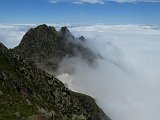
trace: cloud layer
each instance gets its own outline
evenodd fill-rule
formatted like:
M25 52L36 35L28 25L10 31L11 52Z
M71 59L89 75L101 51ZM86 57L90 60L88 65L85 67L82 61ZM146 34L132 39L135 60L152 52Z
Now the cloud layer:
M98 66L94 68L88 67L83 61L75 59L69 59L64 61L74 66L75 73L72 75L63 74L60 78L65 83L69 86L70 89L91 95L95 98L97 103L102 107L106 114L110 116L111 119L116 120L159 120L160 108L160 69L160 55L159 57L160 49L160 30L156 29L150 26L128 25L96 25L92 26L86 26L74 27L70 28L74 35L78 36L82 35L88 38L88 44L95 52L98 51L106 59L98 61Z
M48 0L52 3L67 2L71 3L80 4L86 3L95 4L105 4L107 2L111 2L126 3L131 3L146 2L160 2L160 0Z
M134 25L94 25L90 26L73 26L69 28L74 35L78 37L78 36L82 35L86 37L88 41L88 45L93 51L101 53L105 59L103 60L98 60L98 65L93 68L88 67L81 59L77 58L72 59L68 59L64 62L70 63L75 69L75 73L71 75L65 74L59 77L62 81L68 85L70 89L80 92L88 94L94 97L98 104L111 119L116 120L159 120L160 108L160 54L160 31L157 27ZM4 43L8 47L14 47L19 44L22 37L29 28L36 25L8 25L0 24L0 42Z
M0 24L0 42L1 42L9 48L13 48L13 47L17 46L22 38L22 37L31 26L35 26L34 25L20 24L15 25L11 24L13 25L5 24Z

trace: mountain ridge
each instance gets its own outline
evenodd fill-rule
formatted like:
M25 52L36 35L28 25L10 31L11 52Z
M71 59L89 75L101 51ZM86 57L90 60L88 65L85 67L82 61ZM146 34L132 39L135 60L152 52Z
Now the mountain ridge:
M42 69L38 68L36 62L42 59L37 59L33 57L35 53L39 53L39 49L33 54L30 53L30 49L27 48L38 47L34 44L30 46L30 42L32 43L34 39L37 43L42 38L35 40L37 38L37 34L33 33L38 31L38 35L43 38L45 36L47 41L53 41L48 38L55 37L51 35L58 35L58 34L53 27L49 27L45 25L36 27L35 29L30 29L23 38L19 46L14 49L8 50L1 42L0 45L0 102L0 116L0 120L2 119L15 120L19 119L38 120L50 120L48 119L55 120L110 120L100 108L96 104L93 98L89 96L80 93L76 93L66 88L64 84L52 75L48 73ZM64 39L61 35L55 38L60 38L60 41ZM46 60L48 54L45 54ZM63 53L60 57L64 57ZM55 53L49 53L53 55Z
M68 29L67 27L63 27L58 31L53 27L42 24L44 25L37 26L36 28L32 28L23 36L22 40L18 46L11 50L13 53L18 54L25 59L30 59L38 66L42 68L46 68L49 70L56 71L60 62L66 57L68 58L73 57L80 57L86 62L89 64L93 63L95 59L100 57L99 55L94 53L91 49L88 48L85 44L86 39L82 36L79 38L75 38L72 34Z

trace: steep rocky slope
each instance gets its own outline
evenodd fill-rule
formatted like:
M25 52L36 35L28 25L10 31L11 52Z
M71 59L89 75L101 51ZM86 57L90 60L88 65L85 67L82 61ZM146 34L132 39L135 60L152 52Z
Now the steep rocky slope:
M99 56L91 51L85 44L85 39L82 35L80 38L75 38L68 29L67 27L63 27L57 32L54 27L52 27L45 25L41 25L37 27L33 29L33 28L28 31L24 36L20 44L11 51L13 52L20 55L24 58L26 59L30 59L40 67L49 69L54 70L56 70L61 60L65 57L71 57L78 56L82 58L84 60L89 63L89 64L93 62L95 58L99 57Z
M63 83L53 76L45 72L44 70L37 67L37 63L41 63L47 60L50 56L59 59L59 60L53 63L57 65L64 56L75 56L73 48L77 49L82 56L88 61L88 59L83 52L81 53L81 49L78 48L79 44L75 44L68 42L64 43L66 38L62 35L57 32L53 27L49 27L45 25L41 25L34 29L29 30L23 38L19 46L12 50L8 50L4 45L0 43L0 120L15 120L19 119L38 120L91 120L110 120L100 108L96 104L93 98L84 94L76 93L72 91L65 87ZM89 51L91 56L97 56L87 48ZM67 47L67 44L72 44L72 47Z

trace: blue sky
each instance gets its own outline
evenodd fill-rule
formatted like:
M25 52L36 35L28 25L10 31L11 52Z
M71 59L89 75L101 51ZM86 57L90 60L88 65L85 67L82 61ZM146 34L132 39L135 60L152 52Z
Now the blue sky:
M0 23L78 23L93 24L97 23L112 24L156 24L160 25L160 0L0 0Z

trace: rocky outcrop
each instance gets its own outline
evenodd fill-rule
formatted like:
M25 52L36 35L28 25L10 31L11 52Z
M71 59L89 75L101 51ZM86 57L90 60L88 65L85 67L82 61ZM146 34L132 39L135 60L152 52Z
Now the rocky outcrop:
M54 27L52 27L45 25L41 25L33 29L31 29L26 33L22 39L22 40L18 46L13 49L12 48L12 52L19 55L25 59L30 59L39 66L44 69L45 68L53 70L56 70L59 64L65 56L66 57L73 57L77 56L82 58L85 61L90 64L93 63L94 59L99 57L98 54L96 54L89 49L85 44L86 39L82 36L79 38L75 38L68 29L67 27L63 27L57 32Z
M66 40L65 36L62 35L62 33L58 33L53 27L49 27L45 25L41 25L34 29L30 29L23 38L19 46L12 50L8 50L4 45L0 43L0 105L0 120L3 119L15 120L19 119L36 120L98 120L110 120L100 108L96 104L93 98L84 94L76 93L66 88L64 84L52 75L37 67L37 63L41 63L51 57L54 58L58 58L60 61L66 55L71 56L75 55L72 49L74 48L81 51L80 52L81 55L86 54L84 49L78 47L79 45ZM96 55L88 49L90 55ZM52 63L57 64L61 61L56 62Z

